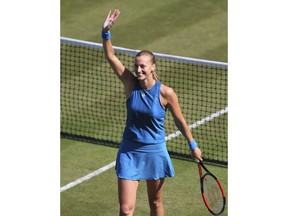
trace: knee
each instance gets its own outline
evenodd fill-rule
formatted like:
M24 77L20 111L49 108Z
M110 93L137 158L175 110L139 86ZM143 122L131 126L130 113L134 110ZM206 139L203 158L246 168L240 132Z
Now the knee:
M126 216L133 215L134 210L135 206L130 204L121 204L120 207L120 216Z
M163 204L161 199L157 199L150 202L150 208L153 210L162 209L163 208Z

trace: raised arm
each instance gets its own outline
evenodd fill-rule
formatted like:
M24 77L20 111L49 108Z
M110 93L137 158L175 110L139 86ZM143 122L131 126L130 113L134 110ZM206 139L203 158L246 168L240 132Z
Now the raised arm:
M128 96L131 89L131 82L134 77L132 73L127 69L125 67L121 62L115 55L111 40L110 30L116 21L120 14L120 10L116 9L115 9L113 13L109 12L106 19L103 24L102 31L103 47L105 56L110 65L117 76L122 82L124 84L126 95L128 94Z

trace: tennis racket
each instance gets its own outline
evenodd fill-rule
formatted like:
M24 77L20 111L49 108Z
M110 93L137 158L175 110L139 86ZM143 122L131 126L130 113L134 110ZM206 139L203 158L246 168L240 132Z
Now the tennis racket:
M200 178L200 185L202 197L205 204L210 213L214 215L220 215L224 211L226 203L226 199L224 190L219 180L206 168L202 162L196 159L197 164ZM203 175L202 171L202 168L207 172Z

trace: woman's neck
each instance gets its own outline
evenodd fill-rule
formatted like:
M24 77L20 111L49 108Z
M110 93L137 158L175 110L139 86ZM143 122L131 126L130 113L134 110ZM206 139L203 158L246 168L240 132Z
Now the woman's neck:
M144 79L146 80L141 80L139 81L141 88L148 90L152 88L156 82L156 80L154 79L150 79L152 80Z

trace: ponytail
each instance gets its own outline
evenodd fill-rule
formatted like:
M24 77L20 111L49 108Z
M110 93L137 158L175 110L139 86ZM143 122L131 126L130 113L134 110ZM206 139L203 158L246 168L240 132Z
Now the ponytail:
M153 78L158 81L160 81L160 77L159 76L154 70L153 73Z

